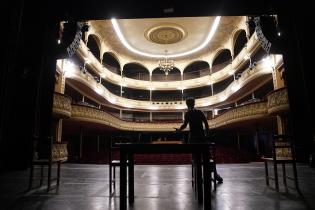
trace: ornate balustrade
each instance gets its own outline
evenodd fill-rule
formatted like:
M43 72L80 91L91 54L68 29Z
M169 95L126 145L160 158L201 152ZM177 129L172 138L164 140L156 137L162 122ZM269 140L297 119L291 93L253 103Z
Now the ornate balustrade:
M64 95L55 93L54 98L54 105L53 109L54 115L61 115L69 117L73 120L96 123L122 130L137 131L174 131L173 127L179 127L182 123L168 122L163 123L149 122L131 122L122 120L102 110L96 108L80 105L71 105L71 99ZM289 106L286 87L272 92L267 97L268 101L257 102L241 106L228 110L217 117L208 121L211 128L216 128L239 122L256 119L264 118L281 112L288 112Z
M67 143L65 142L55 142L54 144L53 142L52 149L52 161L67 161L68 159L68 154Z
M96 123L102 124L108 126L122 130L137 131L168 131L175 130L172 128L176 127L180 127L180 123L150 123L134 122L124 121L104 111L95 108L84 106L77 105L73 105L72 108L72 115L71 119L79 121L91 122Z
M72 101L71 97L68 96L60 93L54 93L53 100L53 111L54 117L59 118L67 118L71 117L71 101Z
M146 101L123 98L112 93L102 85L94 80L94 77L88 73L83 73L76 69L65 74L67 78L78 81L93 90L105 99L115 105L128 108L140 109L149 110L182 110L186 108L183 101L162 102L156 101ZM211 105L217 104L227 100L240 89L252 81L264 75L269 75L271 79L272 67L265 65L263 61L257 63L254 69L248 69L243 72L241 77L237 80L233 81L227 88L220 92L214 95L202 98L196 99L196 108L205 107ZM274 61L276 67L282 63L282 56L278 55L272 55Z
M106 126L112 127L120 130L137 131L174 131L173 127L179 127L182 123L169 122L161 123L160 121L159 123L153 122L154 123L146 122L135 122L125 121L118 118L102 110L96 108L80 105L72 105L71 114L71 119L68 120L82 121L88 123L95 123ZM213 119L208 121L211 128L223 127L230 124L239 122L243 122L249 120L263 118L268 117L267 102L256 102L258 103L249 104L232 109L225 112L219 116Z
M245 105L234 108L223 113L217 117L209 121L209 126L212 128L223 127L223 126L237 122L239 122L266 117L268 117L267 104L268 103L264 101L262 102L257 102L250 104Z
M268 103L267 102L268 113L274 115L288 112L289 110L289 102L287 88L281 88L276 90L275 90L267 95Z

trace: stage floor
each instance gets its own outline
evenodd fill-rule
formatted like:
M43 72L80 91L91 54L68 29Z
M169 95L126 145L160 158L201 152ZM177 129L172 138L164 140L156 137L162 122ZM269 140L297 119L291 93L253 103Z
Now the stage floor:
M35 181L33 190L27 191L28 177L28 171L16 171L0 175L1 193L0 199L1 205L1 209L20 210L49 210L53 209L68 210L119 210L119 183L117 183L116 189L116 193L114 197L109 197L109 190L108 165L76 164L70 164L64 163L62 167L61 181L59 189L53 189L47 193L46 187L36 188L39 183ZM272 188L266 186L265 182L264 167L263 163L251 163L247 164L218 164L218 171L224 180L223 184L219 184L216 192L212 192L212 209L223 210L278 210L282 209L289 210L305 210L315 209L315 169L303 164L298 164L298 171L301 194L292 189L285 189L282 184L282 179L280 179L280 193L278 193ZM142 210L191 210L202 209L202 205L198 205L198 202L191 185L191 165L135 165L135 201L133 206L129 206L129 209ZM290 174L292 169L289 167L286 171ZM288 185L295 186L289 180Z

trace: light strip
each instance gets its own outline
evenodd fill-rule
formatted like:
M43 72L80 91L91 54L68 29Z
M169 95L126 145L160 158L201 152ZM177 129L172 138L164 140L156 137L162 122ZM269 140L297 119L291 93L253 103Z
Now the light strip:
M156 58L164 58L165 56L166 55L152 54L143 52L132 47L127 41L121 31L117 21L115 18L112 18L111 21L115 31L120 40L125 47L131 51L137 54L144 56ZM217 16L211 28L207 37L202 44L195 48L186 52L175 54L168 55L169 58L173 58L177 57L184 56L194 53L200 50L206 46L211 40L216 31L220 21L221 16Z

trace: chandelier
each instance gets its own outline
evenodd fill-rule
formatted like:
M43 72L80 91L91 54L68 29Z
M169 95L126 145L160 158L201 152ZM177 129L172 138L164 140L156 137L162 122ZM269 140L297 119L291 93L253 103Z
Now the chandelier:
M165 55L164 59L160 60L159 61L159 66L160 70L164 71L166 76L168 75L169 71L171 71L174 67L174 60L168 59L167 56L167 50L165 51Z

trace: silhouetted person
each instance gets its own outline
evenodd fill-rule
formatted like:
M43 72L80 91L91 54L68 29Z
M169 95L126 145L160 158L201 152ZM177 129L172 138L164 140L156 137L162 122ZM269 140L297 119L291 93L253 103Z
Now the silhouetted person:
M185 115L185 117L184 122L179 129L176 129L177 132L180 131L184 130L187 126L189 124L190 131L189 134L188 143L204 143L206 142L206 138L209 134L209 127L208 122L203 112L199 110L194 108L195 106L195 102L194 98L188 98L187 100L186 98L186 103L188 110ZM216 176L216 180L220 183L224 182L223 181L222 177L218 174ZM203 124L204 124L206 132L204 132L204 129ZM194 156L193 154L193 160L194 158L195 154Z
M186 100L186 104L188 108L188 111L186 112L184 122L178 130L180 131L184 130L187 126L188 123L190 129L188 141L190 143L201 143L205 142L205 135L207 135L208 135L209 131L209 126L206 118L202 111L198 110L194 108L195 104L195 102L194 98L189 98ZM205 125L206 133L204 131L203 124Z

